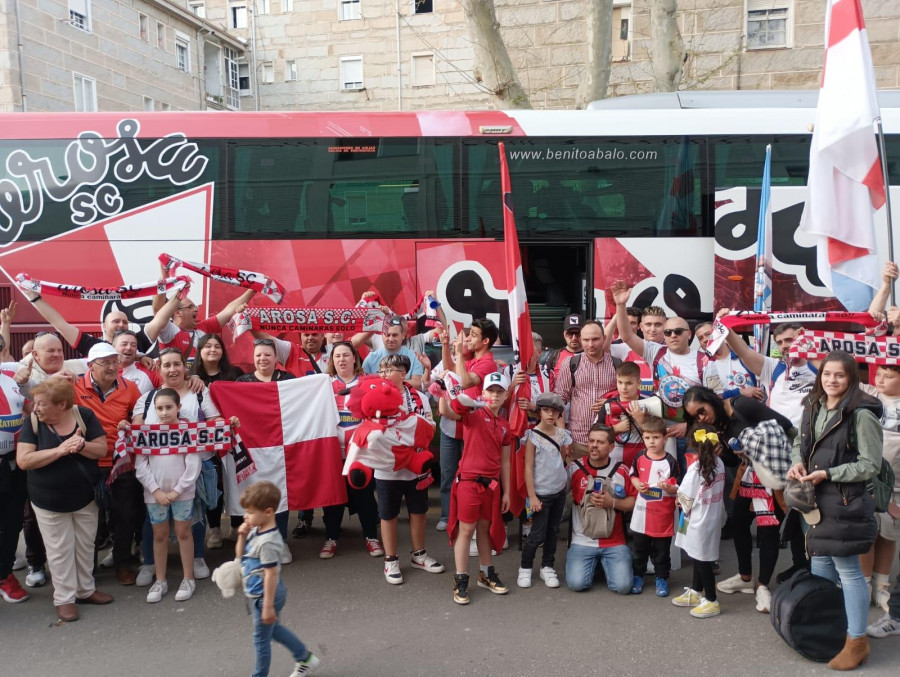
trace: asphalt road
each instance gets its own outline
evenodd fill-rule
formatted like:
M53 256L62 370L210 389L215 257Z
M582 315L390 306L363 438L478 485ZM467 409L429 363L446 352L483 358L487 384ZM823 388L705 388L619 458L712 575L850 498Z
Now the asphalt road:
M434 531L439 497L432 492L427 546L449 569L438 575L409 569L407 556L401 556L405 583L395 587L384 582L380 560L367 556L358 523L345 520L344 533L333 560L319 560L317 554L324 537L319 513L310 537L289 540L295 560L282 571L290 595L282 620L322 657L321 675L388 676L607 674L619 676L655 674L684 675L832 675L825 665L809 662L791 650L773 631L768 616L755 611L753 595L720 595L723 613L718 619L693 619L686 610L654 596L651 578L642 596L621 597L599 586L582 593L546 588L537 577L531 590L514 586L518 563L517 536L511 536L511 549L494 559L498 570L511 592L503 597L473 586L468 608L452 602L452 561L445 534ZM146 604L146 588L120 587L109 569L98 574L98 587L115 595L115 604L103 607L82 607L79 622L59 624L53 611L51 586L31 590L31 599L17 606L0 602L0 674L4 677L141 677L249 675L253 666L252 624L240 595L226 601L209 580L199 582L196 597L183 604L173 600L179 580L177 556L170 555L170 592L160 604ZM870 662L859 674L896 676L900 667L900 636L874 641ZM272 675L289 675L293 660L281 646L273 646ZM732 544L722 543L722 578L737 571ZM691 581L691 565L671 574L673 596ZM226 540L226 549L208 552L210 568L231 557L233 544ZM409 550L408 525L400 519L401 554ZM560 542L557 571L564 572L565 544ZM783 550L779 570L789 565L789 554ZM470 559L470 574L478 571L475 559ZM882 614L873 608L872 621Z

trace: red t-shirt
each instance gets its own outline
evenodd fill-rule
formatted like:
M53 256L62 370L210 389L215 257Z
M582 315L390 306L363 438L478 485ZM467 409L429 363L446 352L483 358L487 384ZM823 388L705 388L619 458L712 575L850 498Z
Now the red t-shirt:
M494 414L486 407L474 410L465 407L454 400L451 405L455 412L462 416L460 423L463 430L463 451L458 470L463 477L474 477L479 475L492 478L500 478L502 447L511 445L513 440L507 420Z
M160 351L170 347L178 348L186 357L187 361L191 363L195 357L197 342L207 334L221 334L222 328L215 315L197 323L195 329L191 331L180 330L173 323L160 333L158 344ZM172 331L171 327L175 327L175 333L169 338ZM170 339L163 341L163 336Z
M577 507L573 507L573 527L576 527L573 534L572 542L587 545L597 545L602 548L626 545L621 512L617 510L615 514L614 526L609 538L595 540L586 538L580 530L580 519ZM579 505L589 484L593 486L594 477L599 473L605 477L612 460L602 468L596 469L591 466L587 455L578 460L588 472L589 477L575 464L570 465L572 494L574 506ZM636 496L637 491L631 483L628 469L623 465L619 465L615 473L617 479L616 484L624 487L627 497Z
M498 371L497 370L497 365L490 352L480 358L472 358L466 362L466 371L472 373L476 374L480 377L481 381L479 385L468 388L464 392L474 399L480 398L483 389L483 385L488 374ZM453 436L456 439L464 439L461 422L455 422L455 432Z

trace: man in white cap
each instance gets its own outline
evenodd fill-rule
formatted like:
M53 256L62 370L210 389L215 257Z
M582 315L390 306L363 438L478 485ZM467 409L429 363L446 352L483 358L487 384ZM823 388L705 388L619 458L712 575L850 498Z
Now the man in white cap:
M141 397L139 389L132 381L119 377L119 354L109 343L101 342L90 347L87 360L89 371L76 380L76 405L87 407L93 411L104 429L107 439L107 455L98 461L101 470L107 478L112 465L118 423L123 420L131 420L134 408ZM110 518L113 541L113 559L119 582L123 585L134 585L136 576L131 555L131 546L136 534L140 535L144 519L143 489L136 478L134 470L120 474L110 487L112 503Z

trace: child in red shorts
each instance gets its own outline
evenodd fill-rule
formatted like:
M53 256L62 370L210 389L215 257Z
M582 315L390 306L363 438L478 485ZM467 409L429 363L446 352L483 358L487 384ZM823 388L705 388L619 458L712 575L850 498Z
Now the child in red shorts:
M509 590L500 580L491 562L492 548L499 552L502 548L505 534L501 514L509 509L511 435L508 422L498 414L507 398L509 381L505 375L495 371L485 377L482 395L484 402L477 403L464 394L452 402L452 409L462 417L460 422L463 427L463 453L451 494L451 504L448 531L454 550L456 573L454 577L454 601L459 604L469 604L468 574L469 544L475 532L480 566L478 585L497 594L506 594Z

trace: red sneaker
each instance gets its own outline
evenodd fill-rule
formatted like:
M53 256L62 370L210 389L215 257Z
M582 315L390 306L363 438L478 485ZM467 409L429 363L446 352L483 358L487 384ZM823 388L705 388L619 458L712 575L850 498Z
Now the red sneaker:
M323 559L329 559L333 557L335 553L337 545L336 541L332 539L327 539L321 548L319 552L319 557Z
M10 574L7 578L0 583L0 595L6 602L13 603L23 602L29 598L28 594L22 587L14 575Z
M380 557L384 555L384 550L380 541L376 538L371 539L366 537L366 548L370 556L375 557Z

